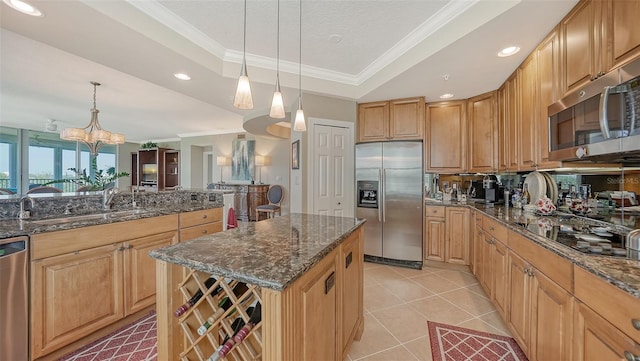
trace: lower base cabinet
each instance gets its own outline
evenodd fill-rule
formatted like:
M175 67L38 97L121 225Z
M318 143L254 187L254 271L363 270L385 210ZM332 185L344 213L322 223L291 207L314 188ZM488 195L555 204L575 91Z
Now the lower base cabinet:
M467 265L470 263L469 258L470 236L469 227L469 221L470 213L469 209L462 207L428 206L425 209L425 223L424 260L441 261L457 264Z
M518 343L525 354L530 355L531 327L531 277L529 276L530 266L521 258L511 252L509 256L509 290L510 308L508 312L506 320L514 338Z

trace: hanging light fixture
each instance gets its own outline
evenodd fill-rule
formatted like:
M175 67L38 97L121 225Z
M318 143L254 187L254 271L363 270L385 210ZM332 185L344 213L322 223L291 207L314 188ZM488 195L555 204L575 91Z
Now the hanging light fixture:
M251 88L249 79L247 71L246 58L246 13L247 15L246 6L247 3L246 0L244 2L244 10L243 45L243 59L241 68L241 72L238 81L237 88L233 103L234 107L241 109L253 109L253 104Z
M282 94L281 92L279 80L279 46L280 48L279 30L280 0L277 0L277 12L278 10L277 19L277 52L276 75L276 85L272 101L271 109L269 114L271 118L285 118L285 113Z
M295 131L302 132L306 131L306 124L304 112L302 106L301 76L301 56L302 22L302 0L300 0L299 3L299 106L295 117L293 130Z
M97 156L98 154L98 150L102 145L107 144L113 145L118 144L123 144L125 141L125 135L117 133L112 133L106 130L102 129L98 121L98 115L99 111L96 107L96 87L102 84L94 81L90 81L94 88L93 97L93 107L91 110L91 119L89 125L84 128L69 128L63 129L60 133L60 138L64 140L83 142L89 148L92 155Z

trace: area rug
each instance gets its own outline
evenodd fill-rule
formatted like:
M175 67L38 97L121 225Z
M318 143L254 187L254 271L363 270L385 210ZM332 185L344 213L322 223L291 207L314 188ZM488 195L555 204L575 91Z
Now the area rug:
M157 360L157 325L155 312L151 312L150 314L118 330L59 359L59 361L148 361Z
M433 361L465 361L469 360L478 361L527 361L526 357L513 338L439 323L428 321L429 336L432 352Z

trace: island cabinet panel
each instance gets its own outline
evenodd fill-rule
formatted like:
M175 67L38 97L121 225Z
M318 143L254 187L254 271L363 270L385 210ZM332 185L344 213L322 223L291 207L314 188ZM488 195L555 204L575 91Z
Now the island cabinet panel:
M124 316L122 297L123 293L122 280L123 276L121 252L116 245L108 245L47 258L32 262L31 269L32 280L31 285L31 357L36 358L54 351L118 320Z
M180 229L179 233L180 241L182 242L210 234L211 234L223 231L223 226L222 222L223 218L222 208L213 208L204 210L181 213L179 216L179 225Z
M360 232L349 237L340 247L340 255L338 261L338 269L341 274L339 278L342 281L338 291L339 302L338 307L340 313L342 340L342 353L338 359L346 359L350 346L355 339L359 339L362 333L364 325L361 318L363 314L363 283L359 280L363 280L363 262L359 261L364 258L361 236Z

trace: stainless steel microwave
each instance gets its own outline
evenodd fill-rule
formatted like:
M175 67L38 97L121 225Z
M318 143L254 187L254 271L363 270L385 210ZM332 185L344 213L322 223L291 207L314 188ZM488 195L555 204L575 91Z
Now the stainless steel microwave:
M549 107L549 148L551 160L568 161L583 160L595 162L611 162L636 165L640 165L640 59L621 68L606 74L578 91L572 93Z

